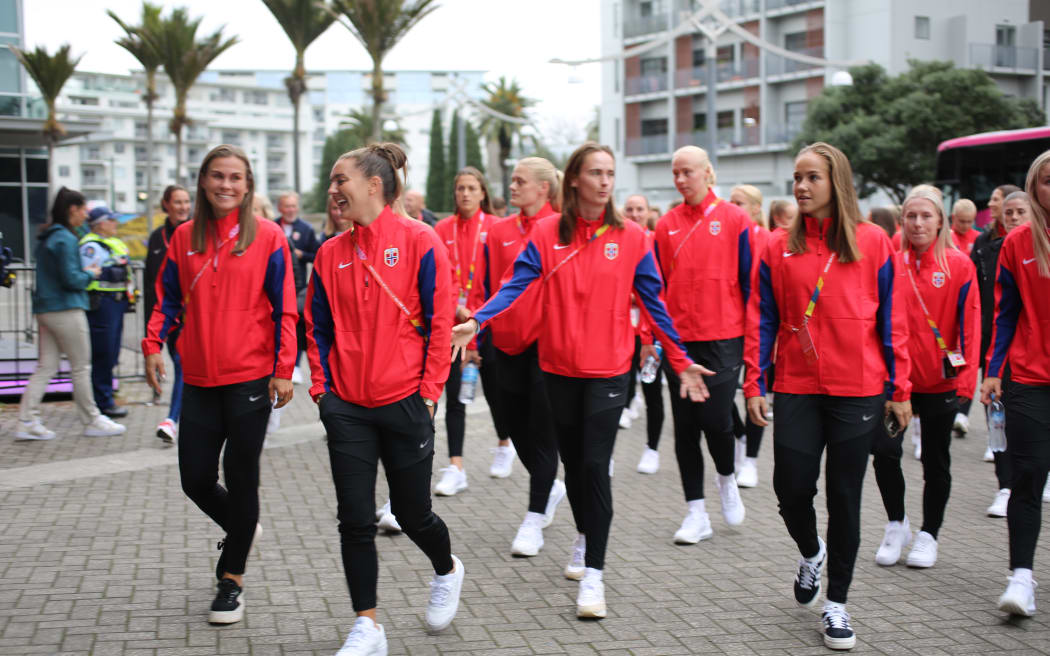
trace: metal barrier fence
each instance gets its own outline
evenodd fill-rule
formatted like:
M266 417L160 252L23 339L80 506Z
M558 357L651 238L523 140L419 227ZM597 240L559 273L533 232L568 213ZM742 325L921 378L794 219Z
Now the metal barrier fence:
M17 276L12 288L0 288L0 396L20 395L26 381L35 369L38 353L37 344L38 326L32 311L32 295L35 279L35 266L23 264L13 264L8 267ZM144 307L140 298L133 312L125 313L121 355L114 370L114 378L123 379L144 379L144 366L140 345L144 332ZM136 286L139 290L143 290L144 263L132 260L132 269ZM68 378L69 366L63 358L54 383L63 377ZM49 391L62 391L53 385Z

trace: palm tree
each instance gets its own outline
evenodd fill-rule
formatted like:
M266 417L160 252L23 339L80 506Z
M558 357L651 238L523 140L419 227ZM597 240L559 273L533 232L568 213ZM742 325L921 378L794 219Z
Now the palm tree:
M108 15L120 25L127 35L116 40L117 45L121 46L137 59L143 67L146 77L146 86L143 98L147 108L146 137L147 166L146 171L147 201L147 230L152 233L154 208L153 201L153 136L152 132L154 103L159 99L156 89L156 73L162 63L161 58L140 34L144 32L155 31L160 22L161 6L143 1L141 24L137 26L129 26L111 10L107 10Z
M481 102L487 107L506 116L518 119L527 119L527 109L537 102L522 95L520 86L516 80L509 81L502 75L496 84L490 83L483 85L483 89L489 96ZM489 138L497 140L499 149L500 167L504 194L509 188L509 173L506 162L511 156L514 137L520 132L521 124L509 121L499 116L487 115L482 120L482 132Z
M299 133L300 111L299 100L306 91L306 72L304 64L304 54L309 45L331 25L335 18L324 8L318 6L314 0L262 0L283 28L296 51L296 64L290 76L284 79L293 108L293 150L295 191L300 191L300 144Z
M437 8L434 0L331 0L330 11L340 13L347 21L338 21L351 32L365 48L373 62L372 83L372 126L371 142L379 141L381 136L381 107L386 98L383 82L382 61L389 52L417 23Z
M175 90L175 104L169 128L176 138L176 182L182 182L182 128L192 122L187 114L186 103L188 93L200 75L215 58L239 41L237 36L223 39L221 27L210 35L198 40L196 34L202 18L190 19L186 8L174 8L169 16L159 20L155 31L138 31L139 35L148 43L159 56Z
M48 117L43 127L48 149L48 169L49 197L52 193L54 157L54 145L66 131L57 119L55 104L63 86L72 75L83 55L74 58L70 56L71 48L70 44L63 44L53 55L49 55L44 47L38 45L34 51L26 51L13 45L8 46L39 88L48 110Z

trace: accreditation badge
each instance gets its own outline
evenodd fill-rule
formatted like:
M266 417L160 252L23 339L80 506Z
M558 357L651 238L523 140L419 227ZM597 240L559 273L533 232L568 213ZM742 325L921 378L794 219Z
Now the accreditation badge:
M808 325L808 321L804 321L801 327L797 330L796 334L798 337L803 356L807 362L812 363L817 361L818 357Z

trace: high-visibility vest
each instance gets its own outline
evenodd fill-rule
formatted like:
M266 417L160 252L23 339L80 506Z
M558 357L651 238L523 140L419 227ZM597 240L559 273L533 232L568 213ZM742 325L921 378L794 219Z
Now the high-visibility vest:
M108 237L104 238L94 232L90 232L79 241L82 267L94 265L101 268L121 266L118 262L118 258L122 258L127 263L128 249L122 240L116 237ZM87 286L87 291L124 292L128 291L128 283L131 279L131 272L129 264L123 264L127 274L122 281L108 281L94 280Z

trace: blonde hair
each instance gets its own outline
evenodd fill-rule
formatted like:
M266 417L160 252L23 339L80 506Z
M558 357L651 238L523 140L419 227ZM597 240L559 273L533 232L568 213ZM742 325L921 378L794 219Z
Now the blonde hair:
M942 195L938 189L929 185L918 185L912 189L902 205L902 215L906 213L908 204L916 200L927 200L933 205L941 221L933 246L933 252L934 258L939 267L950 277L951 273L947 263L946 251L955 247L950 235L950 222L945 214ZM907 231L901 229L901 247L902 251L914 250L910 241L907 236Z
M1044 207L1039 203L1036 187L1041 170L1050 163L1050 150L1047 150L1036 158L1029 169L1026 179L1025 188L1029 196L1032 213L1030 229L1033 237L1033 247L1040 276L1045 277L1050 277L1050 238L1047 234L1049 208Z
M681 147L675 151L672 157L672 161L680 155L687 154L692 154L701 158L701 168L706 169L709 179L708 184L709 188L715 186L717 178L708 154L706 150L697 146L691 145Z
M560 211L561 181L561 174L552 163L544 158L533 156L519 160L517 166L523 167L539 183L548 182L548 195L547 200L555 211Z
M752 220L759 225L768 229L768 224L762 211L763 197L761 191L757 188L751 185L744 184L733 187L731 194L738 191L748 198L757 209L750 213Z
M828 229L826 242L829 248L835 252L840 262L849 263L861 260L862 254L857 244L856 235L857 224L864 222L857 199L856 191L853 185L853 175L848 159L838 148L824 142L817 142L801 149L795 160L807 153L813 153L823 159L827 165L832 189L832 219ZM800 218L794 224L790 230L788 241L788 250L798 255L807 251L805 221Z
M256 195L254 198L254 203L258 208L258 214L264 218L270 220L275 218L273 207L268 197L261 195Z
M952 215L962 212L964 213L977 214L977 208L974 202L969 199L961 198L954 203L952 210Z

